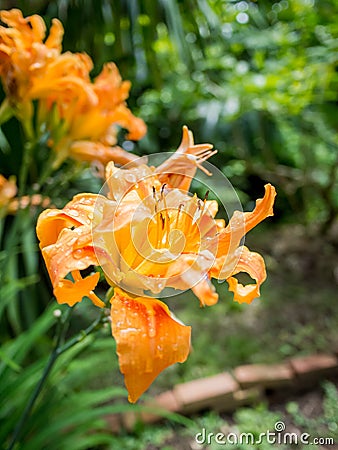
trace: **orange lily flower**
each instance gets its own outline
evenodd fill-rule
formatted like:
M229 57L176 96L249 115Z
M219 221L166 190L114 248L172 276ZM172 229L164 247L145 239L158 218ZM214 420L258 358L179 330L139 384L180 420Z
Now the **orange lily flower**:
M32 135L33 100L38 100L37 132L47 129L51 135L49 143L56 153L55 168L67 157L88 161L97 160L104 164L111 160L119 164L134 160L133 156L121 149L112 147L116 144L117 125L129 130L128 139L139 140L144 136L146 129L144 122L132 114L126 104L130 88L130 82L122 80L116 66L112 63L107 63L97 78L92 82L89 75L93 67L92 59L85 54L67 52L61 53L63 30L60 20L53 19L48 38L45 39L46 27L42 17L34 15L24 18L20 10L13 9L8 11L0 11L0 18L8 27L0 26L0 75L7 97L2 107L5 113L9 108L22 121L28 136Z
M62 25L58 19L53 19L50 31L49 36L44 42L46 31L46 27L42 18L38 15L34 15L24 18L21 11L17 9L5 10L0 11L0 20L9 27L0 26L0 73L6 93L9 97L17 101L21 101L30 96L29 92L34 86L34 80L42 74L46 65L57 58L61 51L61 44L63 33L63 29Z
M45 67L59 56L61 51L61 42L63 34L63 28L61 24L57 19L53 19L52 24L48 38L44 42L46 31L45 23L40 16L34 15L24 18L21 11L17 9L7 10L0 11L0 20L8 26L0 26L0 75L5 92L11 104L20 118L24 120L30 120L32 112L31 100L32 98L31 91L39 79L43 78Z
M114 285L114 295L111 300L112 333L116 341L121 371L124 375L130 401L135 402L164 368L176 362L183 362L189 354L191 329L174 318L164 303L145 294L159 295L167 287L179 289L192 289L202 305L211 305L217 302L218 298L210 278L226 279L236 301L249 303L259 295L259 287L266 277L264 261L259 254L251 252L241 244L242 236L271 214L276 190L269 184L265 185L265 196L256 202L256 206L252 212L244 213L236 211L227 225L221 220L215 219L218 205L216 201L201 200L187 192L198 167L206 171L202 164L214 152L209 144L194 145L191 132L184 126L182 143L176 153L157 168L141 165L127 169L117 169L112 162L107 165L106 176L109 189L108 195L79 194L62 210L46 210L39 218L37 229L41 249L52 280L55 296L60 303L73 304L85 295L100 306L93 290L99 278L94 274L82 279L79 271L92 265L101 266L109 284ZM240 272L247 272L257 282L243 287L234 276ZM74 281L64 279L70 271Z
M87 102L79 103L77 91L69 92L68 102L63 104L60 113L61 118L65 119L65 137L56 143L56 150L62 159L62 154L68 154L75 159L90 161L99 161L104 164L113 160L118 164L123 165L134 160L135 156L116 146L117 125L128 130L127 138L133 140L140 140L146 134L146 126L142 119L135 117L127 107L125 102L129 94L130 82L122 80L116 65L112 63L108 63L103 67L102 71L90 86L92 90L94 102L89 107Z

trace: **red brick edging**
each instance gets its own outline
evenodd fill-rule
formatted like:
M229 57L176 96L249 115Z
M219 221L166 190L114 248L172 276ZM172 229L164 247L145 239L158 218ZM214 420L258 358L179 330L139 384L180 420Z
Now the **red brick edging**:
M249 405L261 400L271 393L295 392L312 388L321 380L327 378L335 378L338 374L338 352L337 355L329 354L317 354L292 358L287 361L277 364L255 364L238 366L230 372L224 372L210 377L199 379L176 385L173 389L162 393L144 405L144 411L138 412L129 412L122 415L111 415L106 418L110 429L116 432L122 427L131 430L138 421L145 423L153 423L162 419L168 412L188 415L207 409L225 412L231 412L240 406Z

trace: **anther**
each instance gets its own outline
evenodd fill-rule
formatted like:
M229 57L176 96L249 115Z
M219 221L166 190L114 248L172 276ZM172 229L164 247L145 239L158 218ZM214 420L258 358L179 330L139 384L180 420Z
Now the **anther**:
M165 218L161 212L160 214L162 225L162 229L164 229L165 222Z

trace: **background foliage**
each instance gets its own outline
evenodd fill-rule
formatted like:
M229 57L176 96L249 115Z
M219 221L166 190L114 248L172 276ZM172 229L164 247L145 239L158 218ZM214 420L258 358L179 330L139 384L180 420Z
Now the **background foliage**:
M254 235L255 240L268 256L268 268L272 280L267 285L263 300L272 299L265 310L260 305L253 311L253 323L257 325L262 314L266 319L259 335L241 307L225 303L216 306L214 311L197 311L197 306L182 306L181 299L176 302L187 322L194 322L207 331L195 335L195 351L188 365L169 372L172 380L160 378L156 389L170 385L175 381L201 376L247 361L269 360L301 352L330 349L336 345L337 311L333 302L336 240L334 236L338 204L337 165L338 160L337 109L338 0L225 1L213 0L111 1L107 0L1 1L1 8L19 7L25 15L39 13L49 24L52 17L60 17L65 29L64 50L88 52L95 62L93 76L100 72L103 62L111 60L116 62L124 79L130 79L133 85L129 106L148 124L148 134L140 143L120 140L123 148L141 154L172 150L179 144L182 124L187 124L194 132L196 142L212 142L219 151L211 162L219 167L235 186L245 209L252 207L248 199L260 197L264 183L270 182L277 186L278 196L274 221L275 225L289 224L289 228L276 235ZM39 254L35 236L35 224L39 208L20 210L17 215L0 219L0 311L1 339L0 394L5 406L1 410L1 442L7 442L31 391L38 380L52 345L56 318L52 315L50 287ZM111 449L116 441L106 430L102 417L110 412L127 408L118 398L124 396L116 369L117 363L109 330L104 330L94 337L89 337L59 362L25 430L22 449L54 448L53 436L58 435L57 448L88 448L100 445ZM99 190L99 180L92 177L92 170L79 163L65 164L42 188L54 205L62 207L75 193ZM2 127L0 135L0 174L19 177L24 151L19 123L13 118ZM90 310L81 305L68 335L78 331L92 319ZM25 194L34 194L37 189L35 175L31 173ZM220 342L209 349L212 328L219 328ZM224 316L230 329L234 322L241 330L224 331ZM206 354L213 355L213 361L204 359ZM243 333L249 333L251 339L245 339Z
M273 181L279 188L279 218L307 224L320 223L325 231L337 213L337 183L336 178L337 156L336 110L337 94L337 24L335 18L338 6L337 1L296 0L272 2L197 0L175 1L102 1L98 3L90 0L40 2L4 1L6 6L19 6L25 14L37 12L48 18L59 17L65 26L64 50L89 52L95 63L94 76L105 61L114 60L120 69L123 77L133 81L133 99L149 128L148 135L136 150L141 154L175 149L178 143L181 126L186 122L195 131L196 140L213 142L219 153L215 161L235 185L245 193L260 189L263 181ZM130 143L124 143L128 149L135 147Z

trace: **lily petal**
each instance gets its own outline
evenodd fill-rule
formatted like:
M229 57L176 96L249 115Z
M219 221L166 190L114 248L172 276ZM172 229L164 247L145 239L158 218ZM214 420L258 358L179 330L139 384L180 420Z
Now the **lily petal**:
M226 255L234 249L237 248L242 237L249 231L266 218L273 215L273 206L276 193L274 186L267 184L264 186L265 190L265 194L263 198L256 201L256 206L252 212L245 212L235 211L226 228L221 231L218 240L218 246L217 257Z
M193 293L197 296L200 301L201 306L211 306L217 303L218 301L218 295L214 287L208 278L205 278L200 282L192 288Z
M50 48L50 49L54 48L61 52L63 33L64 35L64 30L62 24L58 19L54 18L52 20L52 25L49 32L49 35L45 42L46 47Z
M70 147L70 153L73 158L82 161L99 161L104 165L113 160L116 164L125 165L139 158L135 155L128 152L117 146L112 147L103 144L99 142L85 141L75 141Z
M256 298L260 296L260 285L266 280L266 273L264 260L260 254L250 251L247 247L243 246L238 249L241 253L241 254L232 275L234 275L240 272L247 272L256 282L256 284L249 284L245 286L239 283L237 279L232 276L227 279L229 286L229 291L234 292L234 300L240 303L251 303Z
M115 294L111 301L112 333L117 343L117 352L119 359L120 369L125 378L125 384L129 394L129 400L134 403L165 368L177 362L184 362L189 354L190 346L191 327L181 324L173 318L167 306L158 300L150 298L133 298L120 289L115 288Z
M255 209L251 212L245 212L245 233L249 232L253 228L259 223L269 216L273 216L273 206L276 194L275 188L269 183L264 186L265 190L265 193L263 198L256 201Z
M91 227L94 216L94 207L99 196L94 194L81 194L74 197L62 210L50 209L43 212L39 217L37 225L37 234L40 241L40 247L53 287L55 297L59 303L66 303L71 306L81 301L84 296L89 297L96 306L104 306L103 302L92 292L98 282L99 274L91 275L83 279L79 271L86 269L92 265L97 266L98 262L92 238ZM73 276L74 282L64 279L70 272ZM101 262L106 261L101 255Z
M54 294L59 304L67 303L70 307L77 303L82 301L85 296L89 297L96 306L103 307L105 303L95 295L93 291L97 284L100 276L98 272L84 278L83 279L78 271L75 271L71 274L73 274L74 282L64 279L58 283L54 290ZM77 275L74 274L78 272Z
M97 259L91 239L91 231L89 227L82 226L73 230L65 228L61 232L56 243L47 246L41 249L51 280L56 298L59 303L64 303L73 304L73 295L69 300L63 295L70 292L71 287L75 291L78 285L80 291L86 290L85 294L77 296L77 301L81 301L83 295L90 297L89 293L94 289L98 281L98 277L94 285L88 285L84 283L82 277L74 277L74 271L84 270L92 265L98 265ZM65 280L66 275L71 272L75 281L71 284Z
M40 248L42 249L47 246L56 242L61 231L65 228L78 227L82 225L88 224L88 219L90 226L90 221L93 216L94 207L98 197L96 194L77 194L62 210L56 209L47 209L41 213L38 219L36 230L38 238L40 242Z
M218 150L212 150L213 146L210 144L201 144L195 145L192 132L188 128L187 126L183 126L183 134L181 143L177 150L168 160L163 163L156 169L156 173L158 173L161 183L169 184L168 186L188 191L192 180L195 175L198 168L203 171L208 175L212 174L204 168L202 164L210 157L215 154Z

